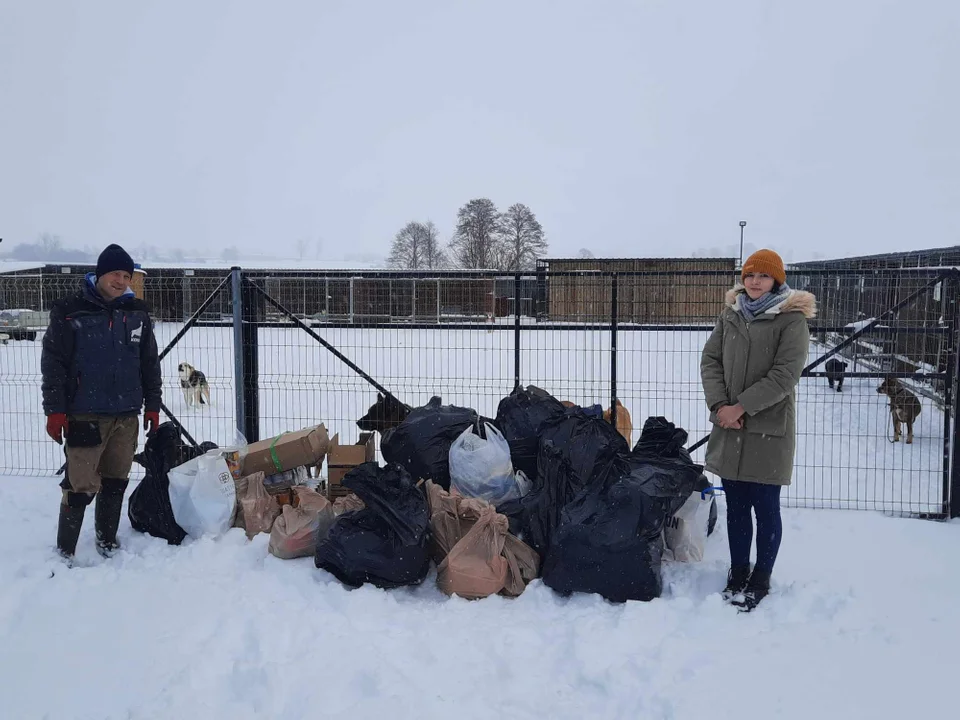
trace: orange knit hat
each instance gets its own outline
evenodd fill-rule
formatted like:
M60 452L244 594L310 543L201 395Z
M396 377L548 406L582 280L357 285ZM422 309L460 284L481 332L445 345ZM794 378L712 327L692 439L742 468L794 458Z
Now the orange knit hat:
M741 281L748 273L763 273L768 275L781 285L786 283L786 276L783 262L781 257L774 251L767 249L761 249L749 256L742 266L741 277Z

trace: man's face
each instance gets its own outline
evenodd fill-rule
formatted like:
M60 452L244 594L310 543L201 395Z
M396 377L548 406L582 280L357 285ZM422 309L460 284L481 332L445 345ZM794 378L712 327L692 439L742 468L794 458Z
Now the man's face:
M97 282L97 288L101 296L108 301L113 300L121 296L127 289L132 279L131 275L125 271L121 270L117 270L102 275Z

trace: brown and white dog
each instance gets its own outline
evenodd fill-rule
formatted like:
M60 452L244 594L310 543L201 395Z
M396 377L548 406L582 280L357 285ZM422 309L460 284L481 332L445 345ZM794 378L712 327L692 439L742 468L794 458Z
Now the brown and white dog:
M893 442L898 442L901 437L901 426L905 423L907 430L906 444L911 444L914 438L913 425L921 410L921 404L917 397L903 386L895 377L886 377L877 389L878 393L886 394L889 398L889 406L894 428Z
M181 362L178 367L181 389L183 393L185 402L188 407L197 407L210 404L210 389L204 373L196 369L191 365L185 362Z
M616 406L616 429L625 439L629 448L632 449L632 432L633 428L631 415L618 398L615 402ZM603 412L603 419L609 423L611 419L612 412L612 408L609 408Z

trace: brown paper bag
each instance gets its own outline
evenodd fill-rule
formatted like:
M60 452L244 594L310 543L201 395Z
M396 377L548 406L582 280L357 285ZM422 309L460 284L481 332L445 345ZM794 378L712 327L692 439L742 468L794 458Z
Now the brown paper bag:
M242 499L248 490L249 482L249 476L244 476L234 480L236 493L235 512L233 527L245 529L245 524L242 503Z
M493 509L491 505L482 499L464 498L455 492L447 492L439 485L427 480L425 485L430 513L431 534L430 549L431 558L439 565L456 544L466 535L487 508Z
M264 474L260 471L247 477L247 488L241 500L244 528L249 539L261 532L269 533L281 509L276 500L266 492L263 483Z
M311 556L315 553L318 538L327 534L335 520L333 506L325 497L306 486L297 486L292 489L298 500L296 507L285 505L280 516L274 522L268 547L270 553L282 559Z
M339 497L335 500L332 507L334 515L338 517L344 513L364 509L366 504L354 493L349 494Z
M516 597L522 594L529 583L539 575L539 556L533 549L513 535L508 534L505 539L503 554L508 564L507 576L501 594L510 597Z
M466 599L479 599L499 592L504 588L508 571L508 562L503 556L504 543L508 532L508 522L506 517L495 512L492 506L488 505L470 530L453 548L439 566L437 582L441 590L449 595L455 594Z

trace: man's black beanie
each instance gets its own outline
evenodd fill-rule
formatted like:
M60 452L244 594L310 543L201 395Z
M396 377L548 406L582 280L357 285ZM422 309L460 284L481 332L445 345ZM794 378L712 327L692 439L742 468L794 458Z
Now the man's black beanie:
M103 250L98 259L96 269L96 278L98 279L105 274L119 270L125 271L132 276L134 271L134 262L130 255L120 246L115 244L111 244Z

